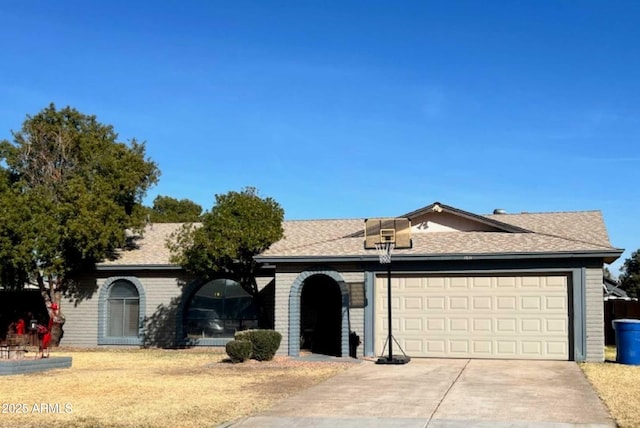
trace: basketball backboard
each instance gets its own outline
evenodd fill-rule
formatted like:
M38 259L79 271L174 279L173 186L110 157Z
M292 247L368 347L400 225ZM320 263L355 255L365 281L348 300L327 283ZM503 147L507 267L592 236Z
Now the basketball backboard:
M411 248L411 221L407 218L374 218L365 220L365 240L364 245L365 249L376 249L376 244L385 243L393 243L395 249L407 248Z

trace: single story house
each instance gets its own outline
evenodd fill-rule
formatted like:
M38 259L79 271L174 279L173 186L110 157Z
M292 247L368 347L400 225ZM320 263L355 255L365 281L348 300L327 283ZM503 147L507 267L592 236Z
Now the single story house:
M392 287L393 335L404 352L411 357L538 359L603 361L604 357L603 304L602 284L603 264L615 261L623 252L611 245L600 211L507 214L501 209L489 215L479 215L437 202L400 216L410 221L410 247L394 250L389 272ZM98 346L137 345L172 346L181 345L222 346L232 338L234 331L270 322L283 336L279 354L296 356L303 350L339 356L349 356L349 338L352 331L362 340L357 355L382 356L387 334L387 266L380 263L376 249L365 249L364 219L284 221L284 238L256 257L263 267L258 280L266 313L258 313L238 283L223 277L204 283L170 262L166 241L178 224L151 224L132 249L123 250L118 259L101 263L95 272L79 281L73 297L63 308L67 320L62 345L94 347Z

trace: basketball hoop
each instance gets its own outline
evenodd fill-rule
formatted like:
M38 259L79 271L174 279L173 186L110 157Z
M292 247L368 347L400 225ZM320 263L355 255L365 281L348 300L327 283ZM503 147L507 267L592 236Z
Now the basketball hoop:
M394 242L383 242L381 243L376 243L375 246L379 256L379 262L382 264L391 264L391 255L394 248Z
M375 248L378 254L380 264L386 265L387 289L387 328L388 336L381 352L384 354L385 349L388 349L388 356L378 358L375 364L405 364L409 362L411 358L405 354L400 345L395 339L392 334L392 330L393 324L392 319L392 295L391 256L393 251L396 247L400 249L411 248L411 221L407 218L386 218L381 219L369 219L365 220L364 240L364 246L365 250L371 250ZM394 342L404 356L394 356L393 352Z

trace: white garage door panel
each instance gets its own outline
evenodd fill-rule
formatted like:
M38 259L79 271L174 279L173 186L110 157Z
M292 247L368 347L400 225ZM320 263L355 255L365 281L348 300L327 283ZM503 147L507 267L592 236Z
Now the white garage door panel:
M568 359L568 323L567 276L433 277L397 276L392 278L393 334L408 355L416 357L527 358L532 359ZM386 276L377 277L376 292L376 334L375 353L381 354L387 335L387 309Z

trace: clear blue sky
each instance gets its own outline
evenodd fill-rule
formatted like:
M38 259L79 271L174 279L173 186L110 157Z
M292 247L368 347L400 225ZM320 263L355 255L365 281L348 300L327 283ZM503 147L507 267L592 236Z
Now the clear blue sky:
M191 199L210 209L215 194L251 185L282 203L288 219L365 217L399 215L437 200L475 213L489 213L498 206L510 212L602 209L613 245L627 249L623 259L640 246L640 191L638 186L640 121L640 1L444 1L76 1L57 0L0 2L0 138L10 138L10 130L18 129L27 114L35 114L52 101L59 107L70 105L115 127L123 140L134 137L147 141L148 154L162 169L161 183L148 194L148 204L158 194Z

